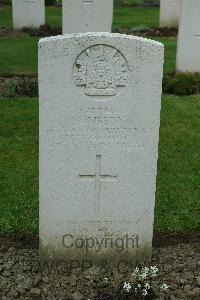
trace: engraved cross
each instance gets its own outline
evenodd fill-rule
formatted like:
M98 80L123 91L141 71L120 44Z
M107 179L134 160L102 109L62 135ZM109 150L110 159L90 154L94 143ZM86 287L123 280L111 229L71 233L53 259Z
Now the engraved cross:
M118 176L106 175L102 175L101 172L101 155L97 155L96 157L96 161L95 174L93 175L79 175L79 179L82 181L95 182L95 203L94 212L96 216L97 214L100 210L100 195L102 186L102 182L117 182L118 180Z

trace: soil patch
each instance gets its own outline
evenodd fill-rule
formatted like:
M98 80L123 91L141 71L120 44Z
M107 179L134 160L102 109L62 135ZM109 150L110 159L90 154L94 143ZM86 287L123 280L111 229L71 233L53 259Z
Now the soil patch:
M53 27L49 25L43 25L39 27L41 28L22 28L22 31L16 31L11 29L1 28L0 29L0 37L10 36L17 37L29 35L29 36L42 37L46 37L60 35L62 34L62 28L60 27ZM161 28L148 28L141 26L137 26L139 27L129 28L113 28L113 32L144 37L170 37L177 36L178 30L175 28L167 28L169 27Z
M160 5L159 0L158 1L152 0L147 0L145 1L146 0L142 1L134 2L133 3L126 1L115 1L114 6L117 7L159 7Z
M134 2L133 3L125 0L124 1L118 0L116 1L114 1L114 7L120 7L118 8L123 7L158 7L160 6L159 1L160 0L154 1L156 0L146 0L142 1ZM62 7L62 3L58 3L54 6L58 7Z
M19 236L0 236L0 247L2 247L7 251L10 247L14 247L16 249L38 249L39 245L39 236L30 236L23 235Z
M10 28L10 29L0 27L0 37L21 37L26 35L25 33L21 31L16 31L15 29L15 31Z
M178 29L174 28L170 28L166 27L162 28L157 28L158 27L154 28L150 28L143 31L144 30L137 30L137 28L129 29L127 33L128 34L136 35L146 37L173 37L177 36L178 32Z
M122 300L117 295L115 291L120 279L123 283L129 271L123 272L116 268L111 270L98 268L94 266L84 269L79 266L66 268L64 264L47 267L39 265L39 251L32 246L38 246L38 238L31 238L21 237L18 241L17 238L1 238L0 257L0 300L7 300L19 299L28 300L32 299L65 300L89 300ZM153 249L153 254L152 265L158 267L160 271L158 276L152 281L152 285L157 296L152 299L169 299L173 300L184 299L200 299L200 243L182 244ZM160 292L160 287L164 282L171 287L165 292ZM20 246L27 246L22 248Z
M159 233L154 233L153 240L153 247L158 248L160 248L170 246L175 246L181 244L199 244L200 246L200 232L190 232L182 233L184 232L169 233L165 233L161 232Z

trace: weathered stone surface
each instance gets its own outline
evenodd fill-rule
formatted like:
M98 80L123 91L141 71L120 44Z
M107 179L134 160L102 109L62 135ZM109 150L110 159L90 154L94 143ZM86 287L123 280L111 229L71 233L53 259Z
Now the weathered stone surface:
M24 27L32 27L37 28L45 24L45 1L43 0L12 0L13 21L13 28L16 29L20 29Z
M132 256L141 258L150 257L153 229L160 115L163 55L163 45L157 42L141 38L117 34L101 33L68 35L42 39L39 44L40 118L40 230L41 250L43 255L70 258L75 257L102 258L115 258Z
M181 16L180 20L178 40L177 57L177 70L183 72L187 71L192 72L200 72L200 14L200 0L191 0L189 1L183 1L182 3Z
M179 23L180 14L181 6L181 1L183 0L160 0L160 27L172 27L177 28Z
M63 0L63 34L71 33L98 32L111 32L112 25L113 7L113 0Z

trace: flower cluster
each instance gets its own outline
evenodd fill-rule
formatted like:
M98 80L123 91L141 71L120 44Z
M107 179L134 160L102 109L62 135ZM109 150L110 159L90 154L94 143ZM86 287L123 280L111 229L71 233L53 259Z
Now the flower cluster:
M140 269L139 268L135 268L135 270L132 274L132 276L138 279L139 280L143 281L157 276L157 274L159 271L157 267L155 266L151 266L150 268L148 267L144 267Z
M130 283L126 283L125 281L123 288L124 289L125 289L127 293L128 291L128 294L131 288L131 284Z
M131 275L128 281L124 282L122 286L122 294L124 295L134 296L139 298L142 296L144 297L149 296L153 294L153 291L151 286L151 282L152 278L156 277L159 271L157 267L156 266L153 266L149 267L135 268L134 272ZM162 284L160 288L163 291L167 290L170 287L165 284Z

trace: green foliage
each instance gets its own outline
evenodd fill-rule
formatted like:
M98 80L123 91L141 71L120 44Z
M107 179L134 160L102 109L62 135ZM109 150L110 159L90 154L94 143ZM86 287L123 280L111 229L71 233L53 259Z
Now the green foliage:
M12 0L0 0L0 4L8 5L12 5Z
M45 0L45 5L47 6L51 6L55 5L57 1L55 0Z
M14 79L9 79L1 80L0 83L0 98L7 97L14 98L12 97L23 96L34 97L38 96L38 83L37 79L27 78L18 78Z
M5 81L5 87L4 85L5 95L7 97L14 97L15 95L16 85L14 81L13 80L9 80L9 79Z
M44 37L60 35L62 34L62 27L57 27L53 26L53 27L49 25L42 25L38 28L34 28L26 27L22 28L22 30L25 34L26 33L31 36L40 37Z
M159 6L160 2L160 0L114 0L114 4L116 5L127 6Z
M24 79L20 79L16 88L16 91L19 96L21 95L22 96L34 97L38 96L38 83L37 79L36 79L22 78Z
M184 73L179 73L172 75L165 76L163 82L163 92L167 94L173 94L182 96L185 95L189 95L196 94L200 93L200 73L192 73L186 72Z
M144 3L154 6L160 6L160 0L144 0Z

